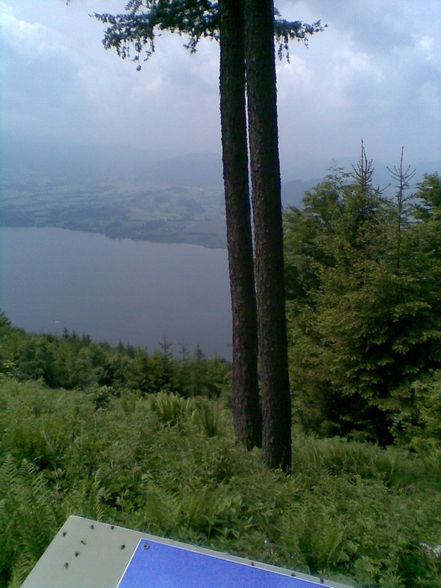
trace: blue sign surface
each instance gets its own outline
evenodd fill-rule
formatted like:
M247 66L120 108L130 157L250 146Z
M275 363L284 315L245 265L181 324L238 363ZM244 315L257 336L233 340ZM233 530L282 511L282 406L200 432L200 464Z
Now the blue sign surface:
M273 588L310 588L319 586L325 588L326 584L303 579L255 566L250 563L244 563L201 552L143 539L139 543L117 588Z

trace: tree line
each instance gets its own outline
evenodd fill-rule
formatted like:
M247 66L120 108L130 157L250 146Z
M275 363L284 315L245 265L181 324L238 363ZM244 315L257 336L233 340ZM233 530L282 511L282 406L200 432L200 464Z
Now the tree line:
M184 397L204 396L217 397L228 389L231 369L227 362L215 356L207 358L199 347L192 353L182 344L177 356L172 354L170 343L165 339L161 342L160 349L151 353L144 349L120 342L116 348L104 343L93 342L90 337L65 330L62 336L29 334L11 325L4 314L0 312L0 372L21 381L38 380L50 388L78 389L89 390L96 398L97 403L105 402L113 396L119 396L126 391L136 391L142 396L151 393L175 393Z

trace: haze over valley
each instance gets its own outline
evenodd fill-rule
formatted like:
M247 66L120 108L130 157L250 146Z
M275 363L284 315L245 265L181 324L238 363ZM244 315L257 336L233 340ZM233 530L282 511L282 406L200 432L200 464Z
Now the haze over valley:
M222 178L222 162L220 154L212 152L183 154L174 156L130 148L122 149L47 143L25 143L11 137L2 159L2 198L0 204L0 226L53 227L100 233L112 238L127 238L158 242L194 244L217 248L226 248L225 209ZM357 157L352 158L303 160L303 164L293 161L291 165L286 164L282 184L282 198L284 206L300 206L304 192L318 183L328 172L331 167L340 166L350 170ZM386 166L392 166L394 162L379 162L376 166L376 180L382 187L391 182ZM417 167L417 180L425 173L441 167L439 162L425 162Z
M4 159L3 196L0 205L0 223L4 226L31 226L64 228L101 233L112 238L128 238L160 242L196 244L215 248L226 247L225 209L222 178L221 156L215 153L196 153L160 159L150 157L147 152L132 150L81 149L70 146L21 146L16 141ZM313 181L294 180L285 184L284 196L287 204L298 204L305 189L313 185Z

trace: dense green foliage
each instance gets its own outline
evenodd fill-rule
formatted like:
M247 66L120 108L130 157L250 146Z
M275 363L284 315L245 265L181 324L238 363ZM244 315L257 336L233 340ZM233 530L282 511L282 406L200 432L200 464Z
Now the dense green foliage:
M350 175L337 170L304 197L304 208L290 208L285 218L286 271L288 291L289 330L291 342L291 379L294 390L297 417L305 429L324 435L339 435L374 440L384 444L394 442L411 444L422 436L427 423L429 405L440 414L440 378L434 370L441 368L441 178L436 174L427 176L420 185L411 205L409 198L399 188L394 198L386 198L372 183L372 165L363 152L361 161Z
M290 567L372 586L441 586L440 563L431 550L440 541L441 457L439 449L426 457L393 448L384 450L363 443L296 437L293 473L289 476L263 468L258 450L248 453L234 442L230 414L220 399L185 398L164 394L147 396L128 391L97 406L95 389L81 391L49 390L38 382L22 382L0 375L0 586L15 588L22 581L65 518L74 513Z
M221 9L218 1L206 0L149 0L145 2L138 0L130 0L126 5L122 14L93 14L96 18L107 26L104 36L103 43L106 49L114 48L122 59L130 58L138 64L138 70L141 69L142 54L144 51L144 61L148 60L156 48L156 39L164 30L186 36L188 40L185 46L192 54L196 51L199 41L204 38L219 40L220 17ZM289 61L289 42L295 40L307 43L312 35L324 30L327 25L322 26L320 20L309 24L298 21L288 21L282 18L279 11L274 9L274 35L278 48L278 54L280 59L285 55Z
M60 387L67 389L95 389L98 403L100 396L120 395L122 390L133 390L141 393L174 392L186 397L197 395L218 396L228 383L230 376L230 367L225 361L216 357L206 358L198 347L192 356L183 345L179 359L171 354L169 345L165 339L161 345L161 350L150 354L145 350L120 343L116 349L105 343L96 343L86 336L80 337L74 333L65 332L63 336L26 334L23 330L11 326L5 316L0 313L0 372L20 380L41 379L44 384L51 388Z

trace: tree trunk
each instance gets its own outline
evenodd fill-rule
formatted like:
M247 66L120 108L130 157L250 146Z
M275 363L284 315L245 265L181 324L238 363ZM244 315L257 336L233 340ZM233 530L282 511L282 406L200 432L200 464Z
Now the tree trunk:
M246 126L243 11L242 0L220 0L220 100L225 197L230 284L232 309L233 345L233 362L232 385L233 416L236 438L250 449L261 444L261 416L259 402L257 368L257 326L249 194L248 171L248 156Z
M288 370L285 304L280 173L278 143L276 83L274 41L274 8L272 0L244 0L246 76L247 82L249 143L250 148L255 251L255 266L262 401L263 427L263 459L270 468L281 467L286 470L291 467L291 409Z

